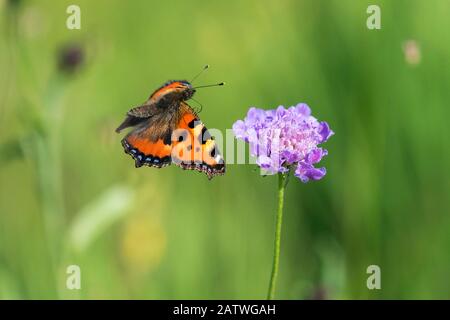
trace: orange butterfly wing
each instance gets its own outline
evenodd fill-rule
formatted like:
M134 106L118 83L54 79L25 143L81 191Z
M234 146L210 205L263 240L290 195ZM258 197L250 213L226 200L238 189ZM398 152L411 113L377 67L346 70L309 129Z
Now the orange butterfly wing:
M172 151L172 162L184 169L191 170L195 170L206 173L209 179L217 175L223 175L225 172L225 162L219 151L216 143L206 128L192 109L183 101L180 105L180 117L176 128L172 133L173 148Z
M135 166L140 167L144 165L159 168L167 166L173 163L187 170L196 170L205 173L209 179L217 175L223 175L225 172L225 165L223 157L220 154L215 141L193 110L185 103L181 101L174 123L169 125L169 129L166 134L162 135L161 133L155 134L161 126L161 123L149 123L141 126L133 130L122 140L122 144L126 153L131 155L135 161Z
M168 136L159 137L156 141L153 137L155 136L155 127L150 125L149 126L135 129L128 134L122 141L125 153L130 154L135 161L135 166L140 167L144 165L159 168L167 166L171 164L171 156L172 144L170 138L170 131Z

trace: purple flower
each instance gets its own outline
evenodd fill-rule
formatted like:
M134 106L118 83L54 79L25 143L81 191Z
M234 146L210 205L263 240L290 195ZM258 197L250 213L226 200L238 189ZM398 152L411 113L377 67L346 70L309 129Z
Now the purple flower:
M321 179L326 173L326 168L316 168L315 165L329 152L318 145L327 141L334 133L326 122L320 122L311 115L311 110L304 102L288 108L281 106L274 110L263 110L254 107L250 108L245 119L236 121L233 125L233 132L237 138L249 143L251 156L256 157L256 163L270 174L284 173L295 167L295 175L304 182Z

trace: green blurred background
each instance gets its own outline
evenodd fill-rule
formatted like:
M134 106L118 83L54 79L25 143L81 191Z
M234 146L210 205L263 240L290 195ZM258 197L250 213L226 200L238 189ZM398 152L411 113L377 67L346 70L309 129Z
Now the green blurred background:
M210 128L229 129L233 122L244 117L249 106L268 108L307 102L318 119L327 121L336 133L326 145L330 155L323 161L329 172L323 180L306 184L292 178L287 191L277 298L292 299L326 298L335 299L450 298L450 149L448 145L450 106L450 0L358 1L354 0L226 1L53 1L1 0L0 31L0 298L41 298L258 299L266 296L271 267L276 201L276 177L261 177L252 165L229 165L225 176L208 181L204 174L183 171L174 166L161 170L147 168L135 169L131 158L123 153L119 136L113 132L129 108L143 102L153 90L169 79L189 79L207 63L212 67L196 83L203 84L226 80L228 86L203 90L194 97L203 104L202 119ZM81 30L66 29L66 7L72 3L81 6ZM73 264L81 266L81 290L66 290L66 267ZM366 268L373 264L381 266L381 290L366 289ZM378 4L381 8L381 30L366 29L367 5ZM79 68L61 70L60 56L68 47L74 61L82 54L83 60Z

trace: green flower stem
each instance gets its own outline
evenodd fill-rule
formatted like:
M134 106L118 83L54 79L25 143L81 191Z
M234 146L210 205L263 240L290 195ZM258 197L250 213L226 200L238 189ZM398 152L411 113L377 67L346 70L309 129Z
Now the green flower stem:
M280 247L281 239L282 217L283 213L284 195L289 175L289 172L285 174L278 173L278 208L276 218L276 227L275 234L274 251L272 271L267 299L272 300L274 299L276 283L278 273L279 265Z

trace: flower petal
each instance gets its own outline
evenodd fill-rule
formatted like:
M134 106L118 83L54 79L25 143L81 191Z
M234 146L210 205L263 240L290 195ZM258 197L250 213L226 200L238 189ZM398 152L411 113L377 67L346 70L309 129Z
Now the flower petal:
M307 104L303 103L300 103L295 106L296 112L297 112L301 115L306 116L304 117L309 117L311 114L311 110L309 106Z
M330 128L327 122L324 121L320 123L320 126L319 133L322 138L320 142L321 143L325 142L327 141L329 137L331 137L334 133Z
M244 121L240 120L239 120L235 122L232 127L233 132L236 137L237 138L241 139L245 139L247 135L246 132L246 126Z
M295 176L301 179L301 181L305 183L309 181L310 180L319 180L325 176L326 172L326 168L322 167L323 168L315 168L313 165L305 163L300 162L297 167L295 171Z
M324 156L328 154L328 151L325 149L319 148L317 148L313 150L306 156L306 162L310 164L314 164L320 162L323 157Z

